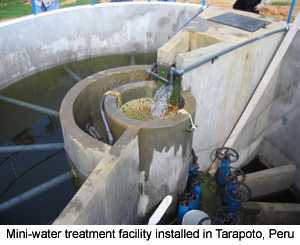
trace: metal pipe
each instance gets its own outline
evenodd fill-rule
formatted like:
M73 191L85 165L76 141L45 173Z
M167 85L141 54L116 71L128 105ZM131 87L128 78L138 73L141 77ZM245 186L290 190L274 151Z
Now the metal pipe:
M189 19L177 30L169 37L169 39L176 35L176 34L182 30L187 26L207 8L207 7L206 3L205 5L201 5L200 9L196 12L196 14Z
M0 154L3 153L10 153L22 151L40 151L55 150L59 150L64 148L64 144L62 143L52 143L48 144L42 144L24 145L20 145L4 146L0 146Z
M13 104L19 106L27 108L41 113L47 114L52 116L59 117L59 112L54 110L50 109L40 106L34 104L19 100L12 98L6 96L0 95L0 100L5 102Z
M114 143L114 139L109 125L104 111L104 103L106 95L105 93L101 98L100 105L100 118L102 119L106 133L108 141L108 144L113 145Z
M74 80L78 82L78 81L82 80L80 76L76 74L76 73L66 66L63 67L63 68L65 72L69 74L72 78Z
M166 83L170 83L170 81L160 76L156 73L152 72L150 69L146 69L146 73L147 73L155 77L156 78L161 80Z
M191 71L200 66L218 58L239 48L245 46L249 44L265 38L278 33L282 32L286 32L288 29L288 27L284 27L264 34L237 44L226 48L213 54L212 54L205 58L183 69L175 69L175 73L180 76Z
M24 202L33 198L47 191L72 178L72 173L68 172L53 178L53 179L33 188L32 189L21 194L7 201L0 204L0 212L4 212L17 206Z

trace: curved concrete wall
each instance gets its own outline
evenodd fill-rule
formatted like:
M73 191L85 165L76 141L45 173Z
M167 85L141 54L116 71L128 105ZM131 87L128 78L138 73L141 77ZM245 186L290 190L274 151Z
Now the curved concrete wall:
M95 74L79 82L69 90L61 105L60 112L60 119L64 135L65 149L72 163L72 167L81 179L85 179L103 158L110 155L111 146L95 139L89 135L84 131L87 123L92 123L101 134L105 131L100 120L99 113L99 104L101 97L105 92L110 90L123 84L141 80L145 80L149 77L144 71L150 67L148 66L139 66L122 67L106 70Z
M171 3L125 3L89 5L64 9L34 16L27 17L5 23L0 24L0 45L1 49L0 60L0 88L34 73L62 64L74 61L98 56L137 52L152 52L165 43L174 30L188 19L191 15L197 11L200 5Z

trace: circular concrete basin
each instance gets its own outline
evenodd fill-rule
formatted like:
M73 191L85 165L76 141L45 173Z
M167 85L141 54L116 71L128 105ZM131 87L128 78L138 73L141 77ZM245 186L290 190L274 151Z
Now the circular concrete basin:
M102 122L99 115L99 106L102 95L106 92L124 84L135 82L141 80L145 80L149 78L145 71L149 66L137 66L123 67L111 69L100 72L85 79L76 84L66 95L61 105L60 112L60 118L64 136L65 148L73 169L78 175L81 180L85 180L100 161L101 161L111 149L110 145L106 144L105 133ZM104 140L98 140L89 135L86 129L88 123L96 128L97 131Z
M127 129L139 129L138 133L139 149L139 171L145 175L143 193L149 201L145 210L140 210L141 213L147 212L152 208L167 194L171 194L176 199L178 193L184 191L188 175L188 168L191 161L192 141L193 133L188 130L191 125L189 117L185 114L178 112L171 116L163 119L156 118L144 121L127 117L120 109L125 103L142 98L152 98L157 88L155 81L143 81L126 84L115 88L106 95L104 102L104 107L111 130L117 140ZM196 103L195 99L190 92L182 92L182 107L181 109L189 113L194 117L196 107Z
M133 101L137 101L138 99L142 99L140 103L147 103L150 99L154 97L155 92L157 88L156 82L152 81L140 81L142 82L137 82L123 85L119 87L115 88L105 97L104 106L107 117L111 128L115 138L119 138L124 131L128 128L133 127L137 128L150 129L168 129L168 135L170 132L170 128L176 128L176 126L184 123L189 120L187 117L182 114L176 112L172 112L167 116L163 119L155 118L149 118L149 115L140 118L148 118L148 120L141 120L128 117L121 109L128 104ZM188 112L192 114L195 112L195 101L193 96L188 92L182 94L182 106L178 109L183 109ZM148 110L150 105L145 105L144 108L136 108L131 110L137 110L136 114L140 113L149 114Z

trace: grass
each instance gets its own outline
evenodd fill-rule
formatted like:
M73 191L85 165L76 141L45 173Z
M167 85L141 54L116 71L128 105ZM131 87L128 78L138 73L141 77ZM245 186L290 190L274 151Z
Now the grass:
M18 17L31 14L31 5L27 4L26 3L25 5L23 0L0 0L0 20L3 19L15 18Z
M32 9L30 4L28 4L24 3L24 0L0 0L0 20L15 18L23 16L32 14ZM63 0L60 1L61 8L69 7L78 5L89 4L91 0L75 0L75 1L71 3L67 3Z
M284 0L280 1L272 1L271 4L273 6L290 6L291 5L291 1L289 0Z
M59 1L61 2L60 6L61 5L60 7L62 8L75 6L80 5L89 4L92 2L89 0L78 0L74 1L74 3L64 3L64 1Z

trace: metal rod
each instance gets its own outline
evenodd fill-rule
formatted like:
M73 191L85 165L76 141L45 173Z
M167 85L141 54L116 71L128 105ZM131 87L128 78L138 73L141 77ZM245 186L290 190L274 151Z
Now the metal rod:
M147 73L155 77L156 78L161 80L166 83L170 83L170 81L160 76L156 73L155 73L148 69L146 69L146 73Z
M69 74L72 78L74 80L78 82L78 81L82 80L80 76L76 74L76 73L66 66L63 67L63 68L65 72Z
M24 202L33 198L55 187L68 180L72 177L72 173L68 172L53 178L53 179L33 188L32 189L21 194L5 202L0 204L0 212L4 212L17 206Z
M262 35L256 37L252 39L247 40L238 44L231 46L215 53L187 67L183 69L176 69L175 72L177 75L182 76L182 75L191 71L200 66L218 58L239 48L245 46L249 44L265 38L278 33L282 32L286 32L288 29L288 27L283 27L285 28L278 29L271 32L266 33Z
M189 19L177 30L169 37L169 39L176 35L176 34L182 30L187 26L197 17L207 8L207 5L202 5L198 11L197 11L195 15L194 15Z
M38 151L57 150L62 149L64 148L64 144L62 143L52 143L48 144L42 144L24 145L20 145L4 146L0 146L0 154L3 153L10 153L22 151Z
M0 95L0 100L5 102L13 104L19 106L27 108L41 113L47 114L52 116L59 117L59 112L51 109L40 106L34 104L19 100L12 98L6 96Z

